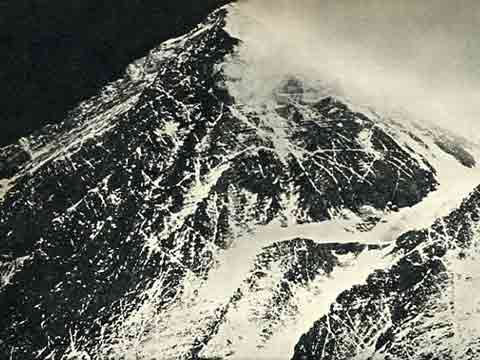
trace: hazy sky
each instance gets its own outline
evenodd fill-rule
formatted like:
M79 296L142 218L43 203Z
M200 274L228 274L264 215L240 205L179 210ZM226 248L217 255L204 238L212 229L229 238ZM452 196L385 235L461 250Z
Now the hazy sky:
M272 56L271 65L279 71L286 70L294 63L303 63L318 73L326 82L334 82L350 97L360 102L369 103L380 109L395 108L409 111L417 118L432 121L468 135L476 134L473 130L480 131L480 108L477 104L480 93L480 1L474 0L246 0L241 3L259 23L269 30L258 34L259 38L263 36L265 46L269 47Z

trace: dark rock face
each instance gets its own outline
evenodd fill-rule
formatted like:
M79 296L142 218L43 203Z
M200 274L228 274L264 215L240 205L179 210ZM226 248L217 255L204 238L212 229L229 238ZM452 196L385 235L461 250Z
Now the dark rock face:
M14 176L20 169L25 163L31 160L31 156L29 152L21 146L14 144L0 149L0 179L5 178L10 178Z
M255 312L264 342L283 324L280 315L295 316L294 291L307 287L343 266L342 255L355 258L367 252L383 249L381 245L335 240L325 242L320 233L312 238L272 237L260 244L254 235L260 227L297 225L335 221L339 213L365 220L371 230L387 211L416 205L438 186L435 171L428 161L399 143L381 125L330 97L313 102L305 101L301 81L287 81L276 104L269 109L250 106L233 97L222 66L240 43L224 30L226 11L225 7L211 14L204 23L185 36L164 43L129 68L125 77L107 86L100 94L78 106L61 125L50 126L28 139L30 159L22 156L4 176L14 179L0 206L0 270L3 274L0 291L0 357L15 356L22 359L52 358L120 359L136 345L148 352L148 343L165 346L161 356L182 359L208 357L208 347L215 349L216 338L239 307L258 296L258 284L269 277L261 275L278 268L273 287L267 291L266 309L278 307L278 311ZM418 260L411 253L391 272L385 271L371 276L372 286L355 288L338 298L345 308L373 295L368 311L359 312L359 321L366 322L378 315L382 304L375 294L387 291L380 284L388 283L397 322L404 321L407 303L422 304L432 296L429 288L421 298L412 287L419 283L440 282L444 272L439 247L429 261ZM194 319L191 332L171 333L176 342L171 345L164 339L174 326L149 322L151 317L173 319L191 284L208 282L221 264L222 256L247 244L240 256L258 247L244 276L226 297L210 304L204 314L184 304ZM325 341L332 357L341 346L347 359L355 350L351 346L325 340L312 330L298 345L296 358L319 356L317 343ZM421 235L401 237L398 252L424 242ZM149 316L123 331L124 325L147 304ZM378 340L379 349L393 340L389 331ZM161 355L150 353L134 355L146 360ZM347 332L339 322L334 331ZM371 209L375 216L365 215L365 208ZM193 301L204 300L195 294ZM323 329L321 320L315 329Z
M480 206L479 188L460 206L445 218L439 220L429 229L422 231L413 231L406 233L399 238L393 251L399 258L390 269L377 271L370 275L365 285L357 286L341 294L330 308L327 315L315 323L311 330L302 337L296 346L294 359L347 359L356 358L407 359L476 359L480 354L480 342L476 331L477 325L469 318L478 316L478 302L468 301L478 288L477 269L471 265L478 261L478 225Z
M172 266L167 254L156 254L150 257L143 251L144 231L151 232L159 227L164 216L182 205L182 191L172 192L184 172L194 167L188 158L196 141L195 134L202 136L209 122L218 117L221 104L214 93L207 92L213 87L212 68L235 43L221 28L222 21L219 13L211 21L209 34L191 40L177 51L189 49L189 58L183 61L174 55L165 59L162 65L165 72L140 94L137 104L115 118L115 127L98 138L87 139L70 151L66 151L31 173L25 173L2 204L0 230L3 239L0 252L12 260L28 256L21 270L0 293L2 356L7 356L13 348L18 357L34 358L41 349L45 355L51 353L62 354L69 344L69 332L79 330L86 342L99 332L98 320L105 322L115 313L120 299L132 298L161 271ZM172 139L155 133L167 118L175 119L181 127L195 127L182 148L174 155ZM187 75L201 91L179 84ZM202 116L202 122L188 123L186 110L192 103L191 120ZM175 265L171 275L173 283L183 271ZM106 112L116 104L108 103L93 111ZM63 134L50 136L61 143ZM199 266L193 258L185 266ZM180 198L174 201L167 199L172 193ZM153 182L163 174L162 182ZM197 222L202 221L199 213Z
M199 353L203 351L208 354L219 347L224 351L219 351L220 354L229 354L228 349L238 346L235 331L226 342L223 334L229 334L235 327L234 318L239 315L249 319L255 326L260 342L267 343L288 321L296 316L300 310L295 299L297 289L318 286L320 291L317 295L321 297L321 285L314 283L330 277L335 268L340 268L345 266L340 257L349 256L356 257L364 252L379 250L382 246L353 243L318 243L309 239L298 239L279 241L270 246L264 248L256 258L255 264L242 287L238 289L225 308L223 314L214 324L215 332L203 340ZM217 335L224 340L217 341ZM237 338L242 338L240 333Z
M436 143L442 150L458 159L464 166L472 168L476 166L476 162L474 157L463 147L458 144L458 141L454 141L456 140L443 137L438 139L437 139Z

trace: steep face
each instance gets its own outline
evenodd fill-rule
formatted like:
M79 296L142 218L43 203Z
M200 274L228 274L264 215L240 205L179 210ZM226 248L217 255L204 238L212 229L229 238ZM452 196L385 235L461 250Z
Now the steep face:
M213 66L235 44L222 29L222 18L220 13L211 17L198 33L162 46L150 55L165 54L157 60L158 72L142 74L134 79L128 78L115 83L100 96L80 106L70 119L56 129L47 129L42 137L31 139L32 161L26 162L11 182L0 211L2 240L0 251L6 263L16 270L1 291L1 352L5 358L13 351L19 357L51 356L58 359L77 335L84 346L95 336L99 336L102 324L119 312L122 298L132 308L136 306L133 298L167 270L172 282L177 282L187 266L197 267L202 258L201 254L181 263L168 254L174 244L165 245L165 252L150 254L145 249L147 240L162 230L163 220L183 207L185 193L179 181L195 172L189 153L221 113L222 104L213 90ZM180 250L186 253L189 246L196 247L193 241ZM186 178L187 187L192 182ZM166 242L174 240L173 234ZM210 228L201 231L215 231Z
M311 318L316 316L326 298L332 298L328 288L330 279L340 283L342 270L347 284L349 276L354 275L348 272L353 264L371 257L371 259L382 253L383 245L343 242L331 243L317 240L296 238L289 240L275 242L259 252L247 276L223 308L224 312L216 321L214 331L204 340L199 354L201 359L220 358L248 359L289 358L297 337L306 323L311 323Z
M460 206L449 215L436 221L429 229L407 232L398 238L390 256L395 259L390 268L376 271L368 277L366 284L360 285L342 293L332 305L327 313L301 338L296 347L294 359L477 359L480 355L480 328L479 324L480 304L476 295L479 291L478 264L479 240L478 226L480 190L476 189Z
M374 266L383 267L397 220L417 215L412 209L435 197L437 186L442 186L436 165L442 159L464 170L456 159L440 150L433 139L412 137L402 127L356 112L332 97L323 97L302 78L290 77L283 79L267 101L245 102L238 93L238 84L230 68L239 59L242 43L225 32L227 8L221 8L188 35L165 42L128 68L124 78L106 87L100 95L80 105L65 122L28 139L16 152L6 148L1 159L5 172L3 201L0 207L0 245L2 281L0 292L0 354L25 359L146 359L237 358L269 356L271 348L282 342L292 350L298 338L340 293L365 279ZM296 329L285 343L283 330L289 326ZM324 284L333 289L326 294Z

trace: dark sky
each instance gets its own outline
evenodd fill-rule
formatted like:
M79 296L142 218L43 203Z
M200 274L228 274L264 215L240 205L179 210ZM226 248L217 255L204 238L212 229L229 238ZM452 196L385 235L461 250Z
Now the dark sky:
M0 0L0 145L8 143L48 123L54 123L63 119L66 113L80 101L95 94L102 85L119 77L128 63L140 57L162 41L186 31L202 19L220 0L13 0Z

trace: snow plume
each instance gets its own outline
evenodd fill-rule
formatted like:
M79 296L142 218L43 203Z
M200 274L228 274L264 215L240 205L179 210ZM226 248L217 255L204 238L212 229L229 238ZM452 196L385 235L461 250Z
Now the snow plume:
M285 75L295 75L301 78L321 80L323 91L387 115L400 114L405 117L435 124L471 138L480 131L480 110L476 100L480 94L480 68L477 60L480 47L480 39L475 35L480 13L480 3L474 0L464 0L453 2L448 0L402 1L367 0L361 2L352 0L240 0L230 16L229 31L244 41L240 51L240 59L235 59L237 66L230 69L232 78L243 79L243 86L236 90L251 99L263 99ZM239 60L250 65L240 67Z

